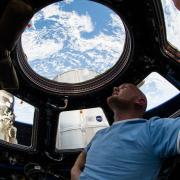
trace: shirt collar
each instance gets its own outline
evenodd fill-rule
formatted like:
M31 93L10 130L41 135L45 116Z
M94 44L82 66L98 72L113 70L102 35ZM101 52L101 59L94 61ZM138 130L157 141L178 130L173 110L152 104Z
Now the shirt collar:
M126 122L130 122L135 120L142 121L140 120L147 121L145 119L139 118L133 118L131 119L127 119L114 122L113 123L112 125L117 124L123 123Z

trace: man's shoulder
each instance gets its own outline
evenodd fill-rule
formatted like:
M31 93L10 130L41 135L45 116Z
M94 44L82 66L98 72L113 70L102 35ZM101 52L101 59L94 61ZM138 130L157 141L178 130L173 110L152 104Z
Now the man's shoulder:
M164 119L166 118L162 118L158 116L154 116L150 118L149 117L149 121L155 121Z
M152 117L148 120L151 121L160 121L173 120L180 120L180 117L173 118L171 117L164 117L162 118L158 116L153 116L155 117Z
M168 117L167 118L163 118L156 116L155 116L151 118L146 122L149 122L147 123L151 125L150 126L158 125L162 125L160 126L165 125L172 124L176 122L179 124L180 122L180 117L176 118L172 118Z
M105 127L107 128L103 128L97 131L96 134L96 135L105 133L105 132L109 130L110 127Z

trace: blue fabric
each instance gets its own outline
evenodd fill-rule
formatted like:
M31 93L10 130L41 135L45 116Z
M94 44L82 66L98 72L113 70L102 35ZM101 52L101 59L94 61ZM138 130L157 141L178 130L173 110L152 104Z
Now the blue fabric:
M180 128L180 118L174 119L166 118L162 119L155 117L149 120L141 119L136 119L126 120L121 122L115 123L111 126L102 130L98 131L92 140L89 144L84 150L87 153L85 167L83 171L80 176L80 180L141 180L139 179L148 180L153 180L157 178L163 160L169 157L177 154L177 140Z

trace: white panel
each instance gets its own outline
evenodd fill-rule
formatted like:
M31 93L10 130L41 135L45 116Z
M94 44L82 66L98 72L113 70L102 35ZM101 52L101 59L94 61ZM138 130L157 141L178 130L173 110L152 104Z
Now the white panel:
M97 131L103 128L105 128L109 126L108 122L101 108L94 108L90 109L87 109L71 111L62 112L60 115L58 128L56 144L57 149L73 149L82 148L86 146L90 141Z

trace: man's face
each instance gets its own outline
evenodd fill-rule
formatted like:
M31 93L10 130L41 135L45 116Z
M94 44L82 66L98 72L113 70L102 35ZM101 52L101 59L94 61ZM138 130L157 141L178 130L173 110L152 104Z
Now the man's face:
M109 106L112 110L118 108L124 108L126 109L133 105L139 96L140 91L138 89L135 85L127 83L126 83L124 84L123 84L118 87L114 87L113 91L111 96L107 98L107 102Z

